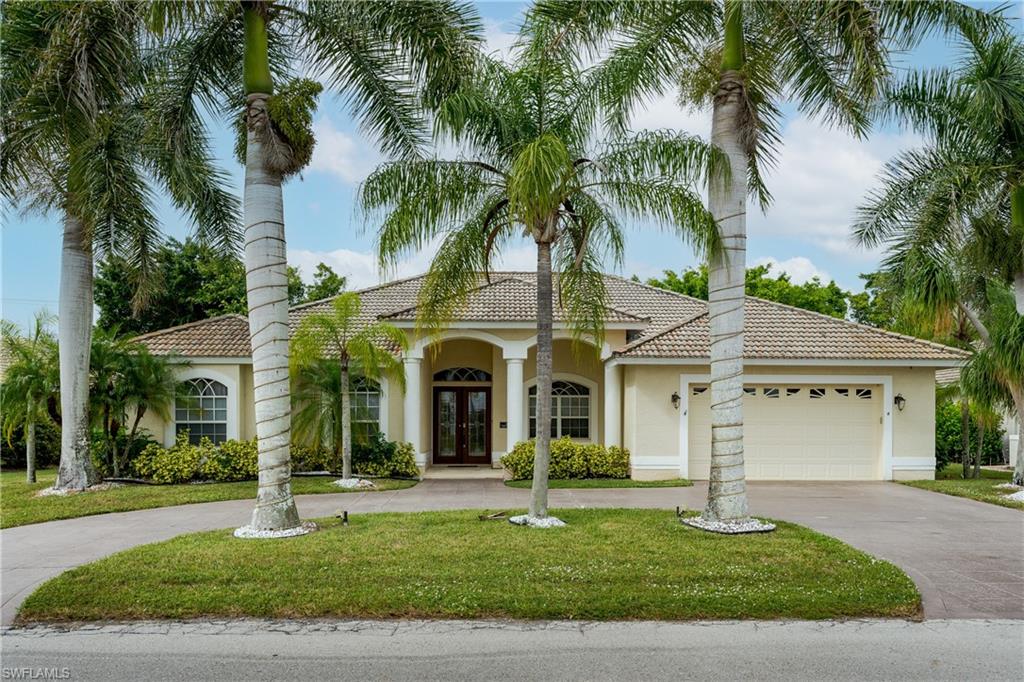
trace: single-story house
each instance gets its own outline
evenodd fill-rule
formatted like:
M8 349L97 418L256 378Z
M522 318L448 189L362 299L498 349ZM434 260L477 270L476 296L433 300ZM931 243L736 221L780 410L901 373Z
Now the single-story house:
M748 477L753 480L896 480L933 478L935 370L961 365L966 354L950 347L755 298L746 302L745 369L745 451ZM404 393L390 382L360 383L353 389L359 419L371 421L390 439L412 442L420 467L444 465L494 465L513 444L535 435L536 278L533 272L494 272L470 293L467 303L437 338L416 336L417 298L424 276L398 280L359 291L365 320L382 319L409 331L409 349L404 354L406 386ZM603 342L574 349L572 336L556 303L552 434L582 441L629 448L634 478L708 478L710 456L709 326L706 302L608 274L605 280L608 297ZM255 437L255 417L248 326L244 315L225 315L139 336L154 354L176 354L188 361L179 372L197 399L178 405L169 423L148 415L144 426L169 445L181 429L217 440ZM292 307L289 317L293 330L305 315L329 308L330 299Z

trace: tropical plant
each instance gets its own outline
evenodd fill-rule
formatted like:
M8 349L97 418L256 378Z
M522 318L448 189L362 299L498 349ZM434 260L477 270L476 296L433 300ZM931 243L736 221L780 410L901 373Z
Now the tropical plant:
M425 278L418 307L420 329L439 332L490 270L492 257L513 240L524 237L535 244L537 263L537 424L549 423L552 385L552 341L555 295L554 271L558 271L557 298L577 339L602 337L606 298L600 269L606 253L621 263L624 241L621 219L649 219L682 235L702 251L714 246L714 224L696 189L708 171L725 161L700 139L662 131L596 143L600 66L582 71L556 23L537 18L523 28L512 64L487 59L458 92L440 102L435 112L435 131L462 151L455 158L400 160L382 165L363 183L359 200L369 215L384 215L378 236L380 261L387 267L406 253L440 238L441 244ZM538 428L532 492L526 523L546 518L551 433Z
M151 289L146 283L158 227L153 205L155 187L165 189L175 205L189 213L198 225L200 236L231 244L236 236L235 200L222 189L223 176L211 168L200 117L165 117L168 99L158 87L166 61L142 39L147 3L105 0L70 2L4 2L0 38L0 160L0 190L8 203L28 211L62 214L63 230L59 316L62 447L57 489L83 489L97 480L89 452L88 388L94 254L122 254L129 258L136 274L135 301L141 305Z
M50 330L54 318L43 311L35 315L32 328L27 335L23 335L15 324L4 319L0 327L0 342L5 364L0 391L0 411L4 436L10 447L15 433L19 428L24 430L26 462L26 481L33 484L36 479L36 432L38 424L50 422L47 404L58 396L59 369L57 343Z
M882 173L880 187L861 208L855 228L858 241L865 246L920 244L965 253L986 275L1014 286L1017 312L1024 314L1024 144L1024 40L1009 29L996 32L967 32L961 46L962 57L954 68L915 72L886 92L884 116L910 125L927 136L926 146L903 152L888 163Z
M408 340L405 332L385 322L373 321L362 315L360 297L349 291L334 298L329 311L312 313L304 317L294 335L293 343L292 366L296 372L300 389L297 394L296 435L322 445L333 447L337 457L340 448L343 479L352 478L352 407L351 403L352 377L374 381L384 377L394 378L404 390L405 381L404 366L399 354L408 348ZM337 377L337 382L330 376L331 372Z
M236 154L245 166L244 223L248 305L257 414L260 472L256 506L249 528L258 531L287 531L301 526L289 486L290 407L288 367L288 282L281 182L302 170L311 159L313 147L312 114L321 85L311 80L293 77L292 68L300 66L343 93L366 129L380 140L387 153L415 154L426 137L414 94L431 103L456 83L473 59L480 27L467 8L451 0L364 2L249 0L198 4L154 3L152 29L173 40L177 55L172 81L180 92L195 93L232 115L238 131Z
M165 421L170 419L170 408L178 394L179 383L176 377L173 358L153 355L141 344L119 335L114 331L100 330L93 334L90 362L90 412L93 424L101 432L105 445L106 463L115 478L120 476L132 445L136 443L140 424L147 413L155 413ZM125 449L121 448L122 442L127 443Z
M780 143L781 101L791 99L799 111L863 135L869 130L871 105L889 74L887 46L907 47L932 26L954 27L978 21L986 15L956 3L894 3L784 0L769 2L726 0L707 2L605 2L541 0L536 11L558 22L567 41L598 50L614 36L601 97L611 112L607 122L616 127L627 127L632 110L646 99L678 87L683 104L712 108L711 141L729 160L708 184L709 207L716 220L721 248L709 256L709 302L711 335L712 447L708 500L702 518L708 522L743 523L749 519L744 466L742 402L743 390L744 277L746 253L746 197L752 193L764 208L771 200L762 175Z

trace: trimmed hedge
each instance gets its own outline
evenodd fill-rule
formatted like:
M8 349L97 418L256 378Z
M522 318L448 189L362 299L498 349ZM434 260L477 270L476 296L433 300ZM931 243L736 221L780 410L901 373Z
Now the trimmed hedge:
M550 479L629 478L630 472L630 456L628 450L614 446L607 448L601 445L578 443L566 437L551 441L551 458L549 468ZM535 452L535 440L530 440L517 443L512 450L501 458L502 464L515 480L532 478Z
M136 476L162 484L177 484L200 480L205 481L226 482L256 479L258 474L258 450L256 440L246 441L229 440L216 447L207 437L197 445L189 443L188 433L180 433L172 448L164 448L156 443L151 443L132 461L131 468ZM411 478L419 476L411 444L388 441L379 434L366 443L353 443L353 469L358 474L377 477L402 477ZM293 445L291 449L293 471L330 471L336 459L333 453L326 450Z

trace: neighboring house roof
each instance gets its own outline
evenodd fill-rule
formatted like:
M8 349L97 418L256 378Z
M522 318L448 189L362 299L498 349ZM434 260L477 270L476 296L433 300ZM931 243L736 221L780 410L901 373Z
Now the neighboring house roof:
M947 386L958 383L960 378L960 368L957 367L941 369L936 371L936 383L940 386Z
M964 351L748 296L746 310L745 356L752 359L925 360L959 363L968 356ZM611 275L605 275L607 322L621 323L640 337L614 352L619 358L708 358L710 345L706 302ZM156 354L176 353L188 357L249 356L248 320L242 315L227 315L138 336ZM536 274L529 272L492 272L489 281L483 277L452 321L467 322L520 322L536 320ZM417 298L424 281L423 275L387 283L358 291L362 304L360 319L365 325L379 318L394 322L416 320ZM291 307L288 321L293 331L307 314L330 310L331 298ZM564 316L556 302L556 321L564 321Z

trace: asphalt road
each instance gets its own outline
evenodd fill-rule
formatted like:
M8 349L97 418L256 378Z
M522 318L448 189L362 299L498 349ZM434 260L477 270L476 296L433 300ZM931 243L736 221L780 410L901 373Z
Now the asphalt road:
M248 680L332 679L373 680L683 680L690 679L881 680L1024 680L1024 621L937 620L917 622L875 620L836 622L603 623L401 622L289 622L245 621L202 623L109 625L62 631L49 628L4 631L0 636L1 678L92 680Z

